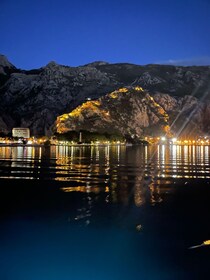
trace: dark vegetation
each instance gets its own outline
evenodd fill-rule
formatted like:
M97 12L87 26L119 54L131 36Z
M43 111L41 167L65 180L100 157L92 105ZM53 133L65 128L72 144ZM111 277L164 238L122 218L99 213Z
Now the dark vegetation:
M125 136L118 134L100 133L96 132L92 132L84 130L80 130L80 131L71 131L62 134L56 133L53 135L60 141L70 141L79 142L79 136L81 131L82 136L82 142L85 143L89 143L98 141L101 142L107 142L105 141L115 142L117 141L130 143L135 144L148 144L148 142L142 139L134 139L129 135L125 135Z
M104 133L104 134L96 132L92 132L84 130L82 130L80 131L70 131L66 133L63 134L55 133L56 138L61 141L71 141L78 142L80 133L81 132L82 136L82 142L89 143L91 143L91 141L98 141L102 142L107 141L124 141L125 139L124 137L118 134L112 134Z

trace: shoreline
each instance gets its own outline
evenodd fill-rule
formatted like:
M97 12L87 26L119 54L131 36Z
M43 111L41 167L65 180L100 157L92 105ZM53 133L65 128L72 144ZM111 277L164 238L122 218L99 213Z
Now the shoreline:
M110 144L112 143L106 144L102 144L104 143L98 144L84 143L80 144L76 143L77 144L51 144L47 145L43 144L29 144L9 143L11 144L4 143L0 143L0 147L46 147L44 148L56 146L61 147L86 147L90 146L97 147L119 146L127 146L125 147L134 146L190 146L199 147L210 146L210 143L206 144L207 143L201 144L172 144L164 143L166 144L158 143L150 143L146 144L140 143L139 144L135 143L136 144L128 143L124 143Z
M91 146L128 146L139 145L143 145L141 144L132 144L126 143L128 144L123 143L113 144L92 144L88 143L76 144L51 144L47 145L43 144L8 144L0 143L0 147L48 147L55 146L74 147Z

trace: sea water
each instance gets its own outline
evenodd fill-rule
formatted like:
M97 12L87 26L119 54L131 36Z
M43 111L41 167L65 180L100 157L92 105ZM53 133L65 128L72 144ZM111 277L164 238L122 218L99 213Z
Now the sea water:
M193 249L188 248L210 238L210 172L210 146L179 146L175 145L145 146L117 146L80 146L76 147L64 146L38 147L0 147L0 280L48 280L119 279L165 280L194 279L208 279L210 252L210 246Z

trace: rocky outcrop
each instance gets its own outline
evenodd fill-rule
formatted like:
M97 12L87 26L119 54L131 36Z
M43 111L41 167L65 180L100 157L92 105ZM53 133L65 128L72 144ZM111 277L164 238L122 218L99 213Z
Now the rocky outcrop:
M8 70L15 69L15 66L9 62L6 56L0 54L0 74L3 75L1 74L5 75L10 71Z
M0 106L1 112L7 115L14 120L15 126L26 126L30 128L32 135L36 135L51 134L51 127L55 121L57 116L69 111L73 109L83 102L88 98L98 98L106 92L113 90L116 86L116 82L112 80L111 76L109 77L95 68L87 66L83 67L68 67L59 65L54 62L50 62L46 67L37 70L27 71L19 71L10 73L9 77L5 83L0 87ZM7 132L12 130L11 121L9 124L5 118L5 122L7 126Z
M168 116L165 110L157 103L156 103L151 95L140 87L125 87L127 88L122 88L93 101L87 101L69 113L58 117L56 123L56 131L59 133L63 133L71 131L87 130L93 132L117 134L124 136L129 136L134 139L139 139L144 135L157 135L169 133Z
M205 134L210 135L210 100L208 99L202 100L204 99L199 99L193 96L187 95L183 97L175 98L167 94L155 94L154 97L155 101L162 106L169 116L169 123L171 132L178 137L182 137L189 138L194 137Z
M65 133L69 131L76 131L85 130L93 132L117 134L124 136L129 136L135 140L139 139L145 136L159 136L164 135L188 138L195 137L201 135L208 134L210 130L210 101L203 102L194 97L187 95L181 98L174 98L167 94L162 94L158 93L153 96L139 87L127 87L122 88L93 101L86 102L79 106L74 110L67 114L62 115L57 118L55 131L59 133Z
M180 122L183 122L182 118L189 114L190 110L194 110L193 116L199 117L201 131L208 130L207 117L209 111L208 103L210 90L209 89L210 67L179 67L163 65L148 65L142 66L124 63L112 64L101 61L95 62L79 67L72 67L60 65L52 61L45 66L39 69L34 69L29 71L18 69L9 62L5 56L0 56L0 132L10 133L14 126L29 127L32 135L51 135L53 124L58 116L70 112L89 99L95 100L113 91L126 86L141 86L153 96L157 102L170 116L170 120L175 120L176 111L180 113ZM188 95L194 97L184 97ZM194 108L198 108L196 113Z

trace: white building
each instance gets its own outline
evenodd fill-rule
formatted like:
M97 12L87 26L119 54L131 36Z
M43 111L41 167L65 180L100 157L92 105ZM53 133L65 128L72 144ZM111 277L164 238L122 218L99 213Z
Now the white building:
M12 135L13 137L24 138L30 138L30 132L29 128L13 128L12 131Z

